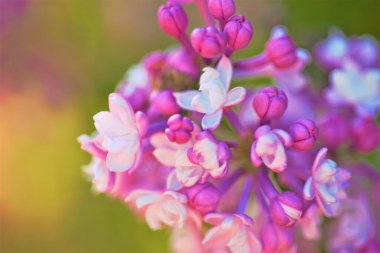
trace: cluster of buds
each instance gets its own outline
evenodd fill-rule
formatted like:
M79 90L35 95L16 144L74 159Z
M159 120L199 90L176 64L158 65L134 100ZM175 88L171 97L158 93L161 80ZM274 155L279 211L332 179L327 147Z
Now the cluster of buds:
M335 233L325 246L332 252L380 252L378 232L370 221L374 215L369 207L370 203L380 204L380 175L368 164L353 165L356 151L369 153L379 151L380 133L376 118L380 104L380 73L378 57L379 47L375 40L364 38L347 39L340 34L321 43L316 47L317 58L322 66L329 70L331 84L317 94L313 92L302 72L309 59L309 54L296 46L284 27L275 27L262 53L246 59L232 59L233 52L246 48L254 35L252 25L243 15L236 15L234 0L184 1L171 0L158 9L158 22L163 31L180 42L180 47L151 53L144 58L141 63L129 70L115 92L109 96L109 110L94 115L96 132L91 136L84 135L79 138L82 148L92 156L92 161L85 169L97 192L103 192L123 201L154 230L168 228L173 232L172 249L178 253L191 252L207 253L214 252L313 252L314 241L320 239L322 231L327 227ZM196 3L205 21L205 27L196 28L188 35L188 18L183 4ZM273 78L275 85L261 87L237 86L240 77L254 78L258 76ZM363 177L377 193L374 197L365 195L368 188L361 186ZM324 225L324 217L337 218L332 225ZM352 205L360 203L360 210L352 211ZM356 217L357 223L350 221L350 217ZM330 156L327 147L334 152Z
M235 15L236 8L233 0L211 0L206 3L206 1L197 1L201 11L206 21L206 27L195 28L191 33L190 37L185 33L188 25L188 18L181 4L171 1L159 8L158 13L158 19L160 26L164 32L168 35L176 38L184 44L189 51L194 51L206 59L214 59L224 54L231 55L233 52L247 47L253 36L253 28L250 22L242 15ZM218 22L218 27L214 24Z

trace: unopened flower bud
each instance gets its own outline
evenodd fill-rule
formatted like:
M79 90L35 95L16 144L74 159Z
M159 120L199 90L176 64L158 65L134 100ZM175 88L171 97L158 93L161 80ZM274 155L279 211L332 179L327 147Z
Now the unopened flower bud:
M178 4L174 2L170 2L166 4L161 6L160 7L157 14L158 18L159 24L163 31L170 36L177 37L184 33L188 25L188 19L186 14L183 8Z
M291 67L297 60L296 50L297 48L291 38L287 34L282 36L273 38L268 41L266 45L266 50L265 50L267 58L275 67L282 69Z
M270 213L273 221L282 226L291 226L300 219L302 212L302 207L303 205L301 200L295 193L291 192L283 192L278 195L271 200L270 205Z
M351 58L352 58L363 67L368 68L375 67L379 65L380 55L380 51L379 46L375 40L370 37L360 37L358 38L354 38L350 41L349 46L349 52L348 52Z
M314 49L314 53L316 61L326 70L330 71L334 69L342 67L342 64L345 58L347 57L349 49L349 44L347 39L341 32L337 31L333 31L327 39L321 42L317 43Z
M205 28L195 28L191 34L191 43L196 52L200 54L203 58L213 58L222 54L224 51L226 44L226 42L224 34L220 32L214 27L209 27Z
M294 237L294 233L291 228L282 226L278 226L277 224L271 222L267 222L262 225L260 233L260 237L262 244L263 248L263 252L289 252L289 248L290 250L294 244L295 239Z
M316 140L318 136L318 129L315 124L314 121L307 119L301 119L292 124L289 129L289 132L292 138L292 146L297 149L300 150L306 150L311 149Z
M164 115L169 116L174 114L180 111L180 109L176 102L176 101L171 90L165 90L158 92L158 94L153 98L152 105L157 111Z
M349 127L344 117L337 113L331 113L326 115L321 118L318 125L319 127L319 134L323 143L327 148L332 149L338 148L341 145L346 142L349 137Z
M172 142L178 143L179 144L183 144L187 142L191 137L191 134L194 129L194 127L193 123L190 119L186 117L182 117L181 115L177 114L170 117L167 122L168 126L165 130L166 137Z
M370 117L365 117L363 118L359 118L354 121L351 129L353 142L352 146L358 150L364 152L369 152L375 149L379 146L380 140L380 130L376 123L374 119Z
M233 0L209 0L208 3L208 9L211 15L215 18L221 20L225 20L232 16L235 12L236 8L235 9L235 4Z
M219 202L220 196L218 189L216 189L213 185L209 183L204 183L206 184L197 184L187 189L187 193L189 204L191 207L198 211L202 214L206 214L215 211L216 208Z
M253 106L258 116L263 120L269 120L273 118L280 118L284 113L287 107L288 101L286 94L281 90L276 87L266 87L257 92L253 100Z
M229 19L225 26L223 31L226 35L227 41L227 46L232 50L237 50L245 48L247 46L251 40L253 35L253 28L251 24L245 17L241 15L237 15Z

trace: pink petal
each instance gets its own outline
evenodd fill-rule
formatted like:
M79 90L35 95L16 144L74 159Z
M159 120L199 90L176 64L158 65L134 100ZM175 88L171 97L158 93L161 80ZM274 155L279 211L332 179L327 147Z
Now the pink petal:
M148 120L146 116L143 112L138 111L135 116L136 128L137 126L138 131L140 136L144 136L148 129L149 124Z
M246 89L242 87L235 87L228 92L227 97L227 101L224 106L226 107L229 106L233 106L238 104L243 101L246 95Z
M226 214L218 213L212 213L208 214L204 217L204 221L208 223L213 225L217 225L221 223L226 217L227 216Z
M327 154L328 149L324 147L322 148L321 148L315 158L314 163L313 161L312 172L314 173L320 165L322 163L323 163Z
M257 141L253 142L250 153L250 156L252 164L257 167L261 165L262 163L262 161L260 157L256 152L256 150L257 142L255 142Z
M106 158L107 152L99 147L93 140L93 139L86 135L82 135L78 137L78 140L81 144L81 148L86 151L90 154L103 160L107 159Z
M248 242L250 251L248 252L253 253L258 253L262 252L262 247L261 243L258 239L254 234L253 232L249 232L248 235Z
M158 230L162 228L162 226L159 218L158 217L157 210L154 206L150 206L145 213L145 218L149 227L153 230Z
M286 131L279 129L273 129L272 132L277 135L277 136L282 142L285 146L290 146L292 141L291 137Z

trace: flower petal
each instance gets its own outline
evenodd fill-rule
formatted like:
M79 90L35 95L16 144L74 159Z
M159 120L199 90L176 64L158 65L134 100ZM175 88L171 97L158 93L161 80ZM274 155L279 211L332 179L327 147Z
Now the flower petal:
M252 164L257 167L261 165L262 163L262 161L260 157L256 152L256 150L257 142L256 141L254 142L253 143L251 147L250 156Z
M199 92L199 94L195 96L191 102L191 107L194 109L191 109L201 113L210 113L212 112L210 98L208 93L210 93L207 91L201 91L203 92Z
M221 109L212 114L205 114L203 118L202 119L202 128L205 130L212 130L216 129L219 125L223 115L223 110Z
M109 104L110 112L114 115L118 117L121 122L129 128L132 128L134 125L134 112L132 108L128 102L120 95L116 93L111 93L109 96Z
M323 148L322 147L316 156L315 159L313 163L312 169L312 173L313 173L317 170L321 163L323 163L327 154L328 149L324 147Z
M303 193L305 199L307 200L311 200L313 199L315 195L314 194L314 190L312 188L312 179L310 176L306 182L304 186Z
M125 127L120 120L117 119L112 113L104 111L98 113L93 117L94 121L95 127L100 134L104 136L107 136L111 138L123 136L127 133L127 131Z
M124 151L116 152L110 152L107 154L106 163L109 168L110 171L114 171L118 172L132 170L135 165L138 157L137 156L139 152L131 152L131 150L122 150Z
M233 106L238 104L243 101L246 95L246 89L242 87L235 87L228 92L227 97L227 101L224 106L226 107L229 106Z
M210 67L206 67L202 70L205 72L201 75L200 80L200 87L204 86L206 84L212 80L218 80L219 78L219 72L215 69Z
M188 110L194 110L191 103L192 103L193 98L197 95L199 95L200 92L195 90L188 90L190 91L178 92L173 93L174 96L178 105L183 109Z
M192 166L190 167L177 167L175 168L176 174L178 181L182 183L184 186L189 187L190 187L197 183L201 178L204 173L204 171L201 167L197 166Z
M229 88L232 77L233 68L232 67L231 61L224 55L223 55L218 64L216 68L219 73L220 77L218 78L221 80L225 86L226 90L230 89Z
M169 190L173 191L177 191L183 188L184 187L181 182L177 179L175 170L172 170L169 174L167 178L166 185L166 189Z
M171 167L175 165L175 161L176 151L163 147L165 148L156 148L153 152L154 157L161 163L166 166Z

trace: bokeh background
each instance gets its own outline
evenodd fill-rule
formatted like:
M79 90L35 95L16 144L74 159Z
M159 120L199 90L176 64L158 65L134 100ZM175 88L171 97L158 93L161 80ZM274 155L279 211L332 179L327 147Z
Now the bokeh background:
M154 253L169 252L167 231L151 232L143 222L136 220L122 203L101 195L93 195L80 167L89 162L90 157L80 150L76 138L82 133L90 133L94 130L92 116L97 112L107 108L107 97L128 67L136 63L149 51L166 48L175 42L160 31L156 21L156 10L163 0L0 0L0 252L8 253L25 252L102 252ZM371 34L379 40L380 36L380 0L237 0L238 12L245 14L254 23L255 35L250 47L239 55L248 56L258 52L262 49L272 27L277 24L285 24L299 46L309 48L319 39L327 36L328 29L332 26L340 27L347 35ZM194 7L188 6L192 27L201 25L201 20Z

